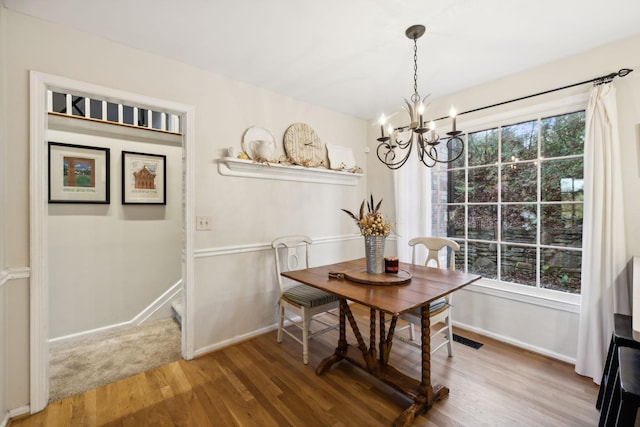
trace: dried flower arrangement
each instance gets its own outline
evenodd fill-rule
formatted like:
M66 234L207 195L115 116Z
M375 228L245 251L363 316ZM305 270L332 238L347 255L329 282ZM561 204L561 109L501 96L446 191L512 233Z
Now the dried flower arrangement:
M363 200L359 212L359 216L354 215L353 213L345 209L341 209L355 220L363 236L388 236L392 227L391 222L385 221L384 216L379 210L381 206L382 198L378 203L374 205L374 200L372 194L370 197L370 201ZM364 213L365 201L367 206L367 213Z

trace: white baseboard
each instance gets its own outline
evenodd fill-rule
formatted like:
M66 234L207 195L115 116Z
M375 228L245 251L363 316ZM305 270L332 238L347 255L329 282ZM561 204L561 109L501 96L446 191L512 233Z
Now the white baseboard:
M0 427L5 427L12 418L26 414L30 413L30 407L31 406L28 405L10 410L5 414L5 416L0 423Z
M135 325L141 325L151 318L155 313L164 307L170 306L172 301L182 292L182 280L180 280L173 285L152 303L134 318L130 321Z
M218 350L222 348L227 347L263 334L277 330L278 326L276 323L259 330L223 341L209 346L204 347L195 351L194 355L197 356ZM291 325L292 321L297 323L302 321L301 316L295 315L290 317L291 321L285 320L283 324L285 328Z
M452 325L460 329L470 331L496 340L502 342L539 354L568 363L575 365L576 359L558 353L552 352L547 349L531 345L515 339L501 335L479 328L457 322L453 320Z
M119 323L97 328L63 336L50 339L48 340L48 344L69 342L76 340L92 336L96 334L101 333L112 331L131 326L134 324L130 321Z
M58 343L76 340L94 335L98 333L102 333L132 326L139 326L152 317L152 315L165 306L170 305L172 300L182 291L182 281L180 280L172 286L147 307L132 319L128 321L110 325L60 337L49 339L48 343Z
M233 337L233 338L215 343L216 344L211 345L195 350L194 355L195 357L218 350L241 342L269 332L273 331L277 329L277 324L274 324L267 327L256 330L249 333Z

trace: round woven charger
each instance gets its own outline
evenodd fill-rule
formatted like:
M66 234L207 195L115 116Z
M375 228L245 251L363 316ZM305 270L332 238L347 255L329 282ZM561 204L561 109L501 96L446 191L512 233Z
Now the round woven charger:
M295 123L288 127L284 134L284 147L287 155L293 163L300 165L313 167L321 165L324 159L324 154L322 145L319 138L313 129L308 125L304 123Z

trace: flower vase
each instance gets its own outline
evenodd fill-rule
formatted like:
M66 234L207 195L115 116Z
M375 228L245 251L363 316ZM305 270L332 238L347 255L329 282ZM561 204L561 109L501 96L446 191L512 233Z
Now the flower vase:
M386 236L364 236L365 241L366 272L370 274L380 274L384 273L384 258L385 242Z

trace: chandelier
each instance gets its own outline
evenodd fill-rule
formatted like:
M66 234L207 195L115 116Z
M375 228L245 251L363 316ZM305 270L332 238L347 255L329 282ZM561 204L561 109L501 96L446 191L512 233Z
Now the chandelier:
M425 102L428 96L421 98L418 92L417 73L417 41L425 32L425 27L421 25L413 25L406 30L405 35L414 42L414 92L411 97L411 102L404 98L405 104L402 108L409 114L410 124L395 128L389 123L386 136L384 126L386 122L384 114L380 118L381 136L376 140L380 142L377 148L377 155L380 161L390 169L397 169L403 166L410 156L414 142L416 145L419 159L426 167L432 167L439 163L449 163L458 159L464 153L464 142L460 137L461 131L456 130L456 111L451 107L450 114L452 121L452 130L446 133L446 144L441 146L441 140L435 129L435 124L433 120L427 122L423 119L425 110Z

